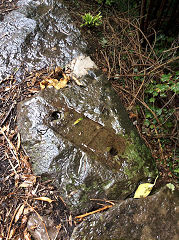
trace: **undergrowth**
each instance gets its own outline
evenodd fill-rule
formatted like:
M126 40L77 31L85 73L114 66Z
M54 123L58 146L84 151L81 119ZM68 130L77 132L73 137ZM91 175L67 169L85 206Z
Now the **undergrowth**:
M157 41L151 44L148 39L141 31L138 19L131 18L124 16L120 16L116 15L110 18L106 18L104 23L104 33L100 41L103 50L101 52L102 55L108 68L108 77L112 82L114 87L122 97L132 119L136 125L141 135L151 149L160 167L167 169L167 177L179 178L179 170L178 166L179 162L176 150L178 145L177 138L178 127L177 123L178 117L178 105L179 82L179 73L177 63L179 58L177 54L178 44L176 39L162 35L154 37ZM145 49L141 46L145 40ZM143 35L142 39L139 35Z
M140 21L136 14L130 14L131 8L124 13L117 10L116 4L124 0L108 0L96 0L89 2L87 1L79 2L77 7L80 14L79 18L74 10L74 16L79 24L82 24L81 20L81 16L87 12L94 16L100 11L102 18L100 19L102 23L100 26L93 26L87 29L82 27L81 30L88 41L90 47L93 51L95 45L95 53L91 55L92 58L107 76L114 88L120 96L128 112L131 119L137 128L139 133L150 149L157 163L161 176L169 181L172 180L177 181L179 174L177 149L178 145L178 127L177 122L179 118L178 99L178 93L179 89L178 80L178 71L179 67L178 63L179 57L177 51L179 47L179 40L175 37L168 37L161 33L157 33L153 31L154 36L152 44L146 35L140 30ZM121 7L126 9L126 5Z

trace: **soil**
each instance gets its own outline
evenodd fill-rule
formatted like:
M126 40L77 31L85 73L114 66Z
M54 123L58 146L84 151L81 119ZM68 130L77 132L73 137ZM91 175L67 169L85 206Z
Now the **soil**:
M41 177L33 175L28 158L22 146L20 146L20 138L18 134L16 122L16 107L18 102L30 97L39 91L39 82L37 78L31 85L31 80L36 75L27 73L27 77L25 81L19 84L13 76L0 82L0 147L0 158L1 162L0 169L0 239L32 239L27 229L27 223L29 215L33 212L37 213L41 216L47 214L52 215L56 225L60 226L59 231L59 239L69 239L73 229L77 222L70 213L59 193L49 181L43 182ZM132 26L133 38L127 39L123 42L119 41L122 29L126 29L129 24L127 16L119 12L114 8L101 6L94 1L90 2L86 0L76 1L71 1L63 0L68 7L74 22L79 28L82 23L82 14L89 12L94 15L100 11L103 16L103 24L98 27L85 27L81 28L81 32L88 44L88 53L94 61L106 75L121 99L127 110L131 119L138 129L139 133L151 150L154 158L156 160L160 173L160 177L157 186L161 185L167 182L176 181L176 176L172 174L166 160L173 150L175 145L168 144L166 149L161 149L160 138L156 136L148 129L144 131L143 124L145 117L143 113L139 115L136 111L136 100L137 98L143 107L143 95L144 91L141 91L140 97L136 96L137 90L140 88L141 84L136 85L132 79L131 64L134 64L135 59L140 58L143 64L157 64L157 58L155 61L147 57L147 61L144 61L146 52L136 54L140 49L137 35L135 35L135 26ZM11 1L5 0L0 3L0 20L2 20L7 13L17 8L16 1ZM128 57L131 61L119 57L126 57L121 54L130 50L127 47L130 41L135 51L135 56L131 53ZM52 202L35 200L34 198L45 196L54 201ZM23 212L18 211L24 205ZM119 48L123 43L123 49ZM142 66L138 68L142 71ZM124 88L124 80L126 81ZM163 161L159 161L159 155L161 160ZM119 65L122 66L119 70Z

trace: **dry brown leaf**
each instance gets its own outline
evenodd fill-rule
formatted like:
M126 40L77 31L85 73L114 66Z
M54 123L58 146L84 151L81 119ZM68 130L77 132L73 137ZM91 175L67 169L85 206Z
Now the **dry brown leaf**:
M32 187L36 182L36 176L31 174L25 174L21 176L21 179L25 181L21 184L20 185L19 187L27 188L28 187Z
M62 74L63 78L59 79L61 80L59 82L58 79L54 78L49 78L49 76L40 82L40 86L41 90L46 89L44 88L54 87L58 90L62 88L66 87L67 84L70 79L71 78L62 72L62 68L60 67L56 67L55 70L55 77L57 77L56 75Z
M36 93L40 91L36 88L32 88L27 90L32 93Z
M35 78L37 77L33 77L32 80L31 84L32 82L32 85L33 87L37 79Z
M25 214L22 218L21 223L23 226L26 222L27 223L28 218L27 217Z
M26 215L33 211L34 210L30 207L27 207L25 208L23 213L25 214L23 215Z
M70 213L69 220L69 224L72 228L73 223L72 225L72 215Z
M131 112L129 114L129 118L132 119L133 118L137 118L137 114L135 114Z
M36 183L36 176L32 174L23 174L22 176L21 174L21 179L24 180L29 181L33 183Z
M82 86L84 85L74 76L72 76L72 78L76 83L77 85Z
M16 230L15 228L13 229L11 229L9 236L8 240L9 239L11 239L14 235Z
M31 165L28 160L29 160L29 157L27 156L25 156L21 158L24 164L29 172L31 171Z
M18 221L23 212L24 208L24 204L22 204L17 213L15 217L15 223Z
M31 182L25 181L21 184L20 185L19 187L24 188L32 187L33 185Z
M62 71L63 71L61 67L60 68L59 66L55 68L55 73L62 73Z
M19 183L20 178L19 174L15 174L15 187L17 187Z
M38 197L33 199L38 200L45 201L51 203L55 200L51 200L50 198L46 197Z
M18 152L20 148L21 142L21 140L19 132L18 131L17 138L17 144L16 151Z
M24 232L24 239L27 240L31 240L31 236L27 229L27 227Z

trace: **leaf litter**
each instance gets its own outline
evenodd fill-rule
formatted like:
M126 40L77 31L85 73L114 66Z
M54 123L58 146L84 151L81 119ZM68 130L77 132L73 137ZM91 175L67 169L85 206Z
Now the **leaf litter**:
M17 129L17 120L16 115L17 103L25 99L32 97L36 92L40 91L40 82L50 75L51 78L57 76L57 72L47 69L43 69L36 72L27 73L24 82L18 83L13 75L2 82L0 82L1 87L0 92L1 107L0 110L0 160L1 158L0 179L0 239L32 239L32 235L27 228L27 222L32 213L39 214L43 221L43 216L47 214L53 218L55 226L58 228L58 239L68 239L74 227L74 221L73 219L69 222L70 213L64 201L57 190L50 181L43 182L40 176L35 176L32 172L31 166L28 155L21 144L21 137ZM64 74L65 82L69 81Z

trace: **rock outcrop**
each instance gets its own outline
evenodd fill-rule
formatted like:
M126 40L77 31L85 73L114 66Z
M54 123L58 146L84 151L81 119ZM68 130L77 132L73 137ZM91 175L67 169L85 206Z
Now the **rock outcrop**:
M103 198L119 200L124 199L134 191L139 181L145 178L156 176L156 169L149 151L138 135L134 127L130 121L117 95L108 81L97 68L95 64L91 61L89 57L80 56L72 62L70 66L72 74L79 78L83 86L78 86L73 80L65 89L57 90L52 88L44 90L29 100L20 103L18 107L18 126L21 136L23 145L31 160L34 172L53 179L55 184L59 187L62 196L73 212L76 213L87 211L93 208L93 202L90 201L91 198Z
M106 212L90 216L84 221L76 227L71 237L71 240L80 240L84 239L93 240L91 239L100 240L145 240L157 240L155 239L164 240L175 240L179 239L179 196L179 192L176 186L174 191L170 190L166 185L165 187L155 194L144 199L128 199L114 206Z

